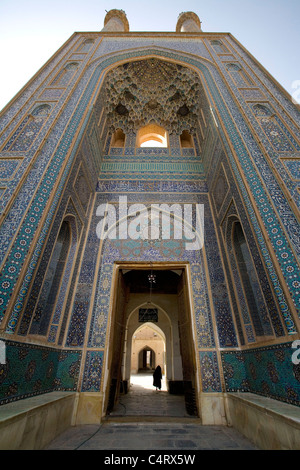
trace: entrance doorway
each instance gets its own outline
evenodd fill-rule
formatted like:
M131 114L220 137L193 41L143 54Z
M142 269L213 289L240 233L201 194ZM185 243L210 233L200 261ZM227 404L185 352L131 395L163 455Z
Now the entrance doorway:
M149 348L145 347L139 354L139 369L146 370L151 370L154 368L155 360L155 354L153 350Z
M108 371L104 396L104 404L106 413L111 414L122 396L132 393L131 376L143 372L148 372L151 376L156 366L161 365L166 385L166 393L170 396L182 396L185 403L186 412L192 416L199 416L197 398L199 394L198 386L196 361L195 342L193 331L190 296L187 281L187 267L183 265L136 264L130 265L124 263L116 267L116 282L113 291L113 309L111 318L108 357ZM149 279L151 275L156 281L149 290Z

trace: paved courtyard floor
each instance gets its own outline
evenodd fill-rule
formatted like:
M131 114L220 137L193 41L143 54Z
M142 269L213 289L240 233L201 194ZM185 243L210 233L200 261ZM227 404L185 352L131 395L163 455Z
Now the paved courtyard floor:
M251 442L231 427L221 426L203 426L198 418L189 416L185 410L184 397L168 394L164 379L161 391L156 391L152 384L152 374L139 374L131 376L129 393L120 396L120 400L114 411L99 425L88 425L72 427L67 430L57 438L48 446L46 450L74 450L131 451L129 450L144 451L162 450L176 452L204 450L258 450Z

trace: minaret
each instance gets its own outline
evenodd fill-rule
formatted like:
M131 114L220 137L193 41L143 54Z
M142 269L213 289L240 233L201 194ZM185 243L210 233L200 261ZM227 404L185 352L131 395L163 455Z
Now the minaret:
M179 16L177 22L176 28L176 32L202 32L201 27L201 21L200 21L198 16L193 12L182 12Z
M113 9L108 12L107 13L104 20L104 27L101 31L123 32L128 32L129 30L129 24L125 13L123 10Z

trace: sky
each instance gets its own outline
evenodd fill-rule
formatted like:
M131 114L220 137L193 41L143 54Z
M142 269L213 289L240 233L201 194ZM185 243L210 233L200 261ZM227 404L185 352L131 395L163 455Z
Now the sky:
M296 101L300 102L300 62L299 58L300 30L299 24L300 14L300 0L153 0L145 2L140 0L0 0L0 54L1 58L0 79L0 111L62 45L75 32L99 32L103 28L106 12L115 8L125 10L130 26L130 31L175 31L178 15L184 11L194 11L202 21L202 31L207 32L230 32L268 71L288 92Z

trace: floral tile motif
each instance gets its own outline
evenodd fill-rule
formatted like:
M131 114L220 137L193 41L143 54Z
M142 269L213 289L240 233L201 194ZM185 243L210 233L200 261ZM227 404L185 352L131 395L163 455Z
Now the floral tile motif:
M203 392L206 393L217 392L221 392L222 390L219 373L218 365L218 361L216 356L216 352L212 351L200 351L199 354L200 358L200 362L202 383Z
M300 365L292 364L292 355L295 350L291 346L292 342L268 347L256 348L249 350L236 352L234 351L221 353L226 387L226 391L243 391L255 393L267 396L282 401L299 406L300 404Z
M101 376L103 361L103 351L88 351L85 366L84 377L81 390L84 392L88 391L91 392L99 392L101 383Z
M34 345L9 341L5 341L6 349L6 364L0 365L0 404L3 404L32 396L57 390L76 391L81 358L81 352L75 350L62 352L61 350Z

